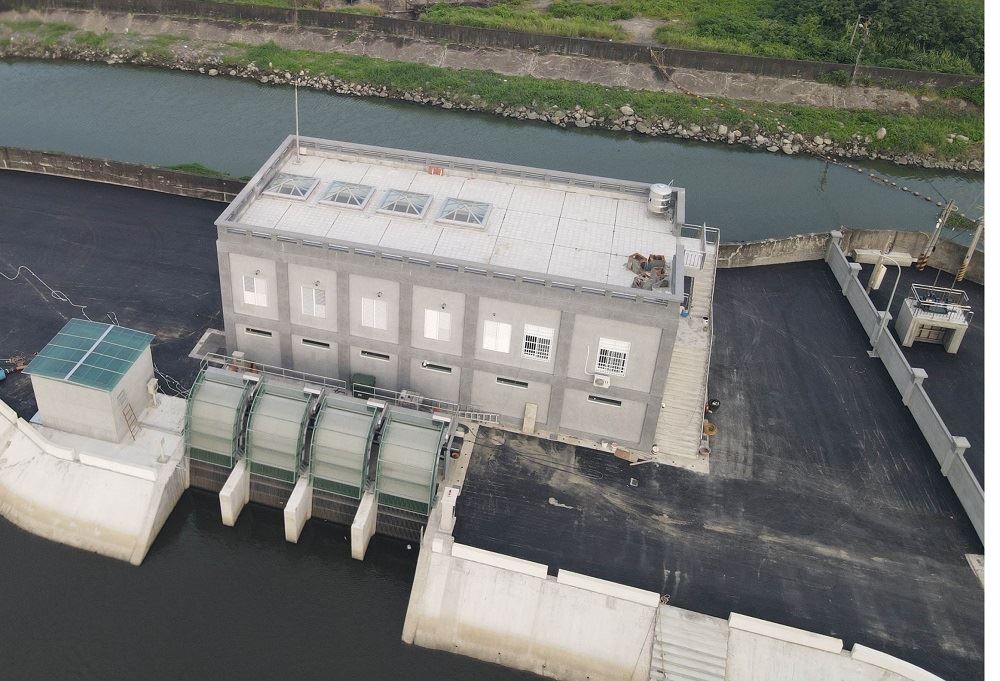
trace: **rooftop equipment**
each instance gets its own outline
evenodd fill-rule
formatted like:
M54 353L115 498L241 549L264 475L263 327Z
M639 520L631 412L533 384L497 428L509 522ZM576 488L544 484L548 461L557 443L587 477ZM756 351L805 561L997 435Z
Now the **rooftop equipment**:
M909 295L900 309L895 328L903 346L910 347L916 342L938 343L944 345L948 354L957 352L973 316L967 294L959 289L950 289L914 284Z
M344 396L326 395L319 405L310 447L309 466L311 482L314 488L354 499L360 499L365 485L371 447L380 418L379 406Z
M670 184L657 183L650 185L648 197L648 207L649 211L655 214L666 214L670 212L673 204L674 189Z
M388 411L382 429L376 481L379 505L426 515L430 510L436 493L438 460L448 434L449 422L424 413L400 407L394 407Z

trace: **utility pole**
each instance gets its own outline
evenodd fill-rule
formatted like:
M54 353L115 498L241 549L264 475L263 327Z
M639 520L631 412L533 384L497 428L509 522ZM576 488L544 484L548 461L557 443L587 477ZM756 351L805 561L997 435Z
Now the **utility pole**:
M946 224L951 214L956 208L954 201L949 200L938 219L934 230L923 251L918 258L916 264L917 271L923 271L926 266L930 256L933 252L940 237L941 231Z
M295 162L296 164L300 163L300 149L299 122L298 91L298 76L297 74L294 84L294 98L295 120Z
M850 42L850 46L853 46L855 38L857 34L858 29L861 24L862 15L859 13L853 29L851 38Z
M963 281L968 269L969 264L984 230L984 217L979 220L972 240L961 265L956 275L953 283L953 287L959 282Z
M852 73L850 85L854 86L863 51L869 39L870 33L870 25L871 19L869 16L862 25L859 21L859 26L864 29L856 60ZM853 44L853 37L852 39L852 46Z

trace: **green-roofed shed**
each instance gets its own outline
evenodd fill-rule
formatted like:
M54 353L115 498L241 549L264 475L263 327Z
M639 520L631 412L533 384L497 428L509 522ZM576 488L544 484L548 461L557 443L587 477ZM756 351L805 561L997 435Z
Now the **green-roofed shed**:
M28 365L24 372L30 375L42 423L50 427L117 442L137 432L137 420L150 402L149 383L153 378L150 344L155 336L119 326L80 319L71 319Z

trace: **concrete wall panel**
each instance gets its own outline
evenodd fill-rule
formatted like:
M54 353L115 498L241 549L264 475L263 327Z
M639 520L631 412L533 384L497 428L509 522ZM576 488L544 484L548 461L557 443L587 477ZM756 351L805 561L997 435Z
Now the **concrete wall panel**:
M561 429L583 432L601 432L603 437L617 440L622 444L637 443L641 438L646 411L646 403L617 398L610 398L600 391L589 392L573 389L565 389L564 401L560 424ZM622 406L616 406L590 400L591 396L620 401Z
M494 411L519 423L523 419L525 404L531 402L538 406L536 423L540 425L545 424L549 421L549 404L552 388L548 383L530 378L516 372L500 374L476 370L473 378L472 403L482 408ZM513 379L528 384L525 388L499 383L497 377Z

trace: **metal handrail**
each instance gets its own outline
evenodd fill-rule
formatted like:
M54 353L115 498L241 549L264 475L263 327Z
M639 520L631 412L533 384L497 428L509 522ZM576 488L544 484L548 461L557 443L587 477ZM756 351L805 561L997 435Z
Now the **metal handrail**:
M290 381L300 382L306 385L318 386L330 389L339 394L348 394L348 383L342 380L247 360L238 360L229 355L223 355L215 353L207 353L202 361L202 367L210 365L223 368L234 367L245 373L252 374L257 373L280 377Z

